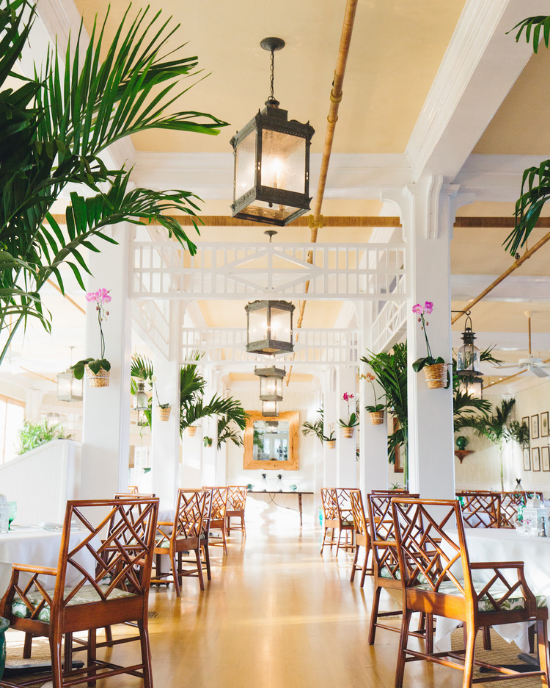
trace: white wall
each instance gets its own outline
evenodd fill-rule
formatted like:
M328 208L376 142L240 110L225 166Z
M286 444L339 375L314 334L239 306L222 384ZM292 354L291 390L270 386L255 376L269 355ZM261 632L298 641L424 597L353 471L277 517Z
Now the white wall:
M243 447L237 447L232 443L227 443L227 485L246 485L251 483L260 490L261 472L267 473L269 489L278 489L278 474L283 473L284 490L296 483L298 490L314 491L316 463L315 444L318 440L312 437L304 437L301 432L301 425L308 415L308 411L318 409L319 397L312 384L292 383L287 387L285 382L283 394L284 400L279 405L279 412L300 411L299 456L299 471L264 470L243 470ZM247 382L232 382L229 388L229 393L241 401L246 411L261 411L261 403L259 399L259 383ZM297 510L297 497L290 495L282 495L276 499L278 505ZM314 497L305 495L303 499L303 514L314 515Z
M67 500L78 499L80 495L80 476L81 444L73 441L65 440L55 440L20 456L0 466L0 492L6 496L9 501L17 501L17 511L16 524L25 525L37 524L43 521L49 522L62 523L64 518Z

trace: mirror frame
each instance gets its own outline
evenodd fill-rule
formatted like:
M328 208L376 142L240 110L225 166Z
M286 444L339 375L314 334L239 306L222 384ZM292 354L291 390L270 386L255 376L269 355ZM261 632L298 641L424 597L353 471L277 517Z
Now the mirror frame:
M262 413L257 411L245 411L248 415L244 437L244 445L243 470L299 470L299 438L300 416L299 411L280 412L278 418L264 417ZM272 421L275 420L289 421L289 457L287 461L269 460L254 460L253 455L253 425L254 421Z

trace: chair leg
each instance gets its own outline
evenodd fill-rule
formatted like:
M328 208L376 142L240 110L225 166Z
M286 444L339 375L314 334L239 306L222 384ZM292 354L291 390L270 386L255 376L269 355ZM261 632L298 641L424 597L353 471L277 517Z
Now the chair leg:
M342 531L340 528L338 532L338 537L336 551L336 556L338 556L338 552L339 552L341 537Z
M426 650L428 654L433 654L433 643L434 637L433 614L426 614Z
M535 637L536 623L535 625L531 625L528 630L529 654L533 654L535 651Z
M65 673L70 673L72 670L72 651L73 633L65 633L64 652L64 669Z
M335 543L334 536L334 528L332 528L330 529L331 533L330 548L332 553L332 551L333 547Z
M210 582L211 578L210 559L209 554L209 549L207 544L206 543L202 545L204 554L204 557L206 565L207 574L207 578Z
M177 597L181 596L180 586L180 582L178 574L178 569L176 559L176 555L174 554L171 559L172 570L174 585L176 592Z
M540 668L545 673L541 678L543 686L547 688L550 684L548 673L549 667L549 652L547 634L547 621L544 619L540 619L536 621L538 649Z
M474 669L475 641L478 629L471 622L466 625L466 636L467 638L465 655L464 656L464 668L462 688L471 688Z
M227 555L228 552L227 547L227 543L226 536L225 527L223 524L221 530L222 530L223 550L225 555Z
M227 529L227 533L228 537L230 536L231 528L231 518L232 517L228 516L226 518Z
M88 631L87 659L87 667L94 667L96 658L96 629L92 629ZM96 679L92 677L92 680L88 681L87 684L90 688L96 685Z
M204 591L204 584L202 568L202 563L200 553L200 544L196 549L195 551L197 564L197 569L200 587L200 591Z
M360 585L361 588L363 588L367 571L368 562L369 554L369 549L365 547L365 557L362 569ZM358 550L360 545L356 545L356 550Z
M25 633L24 645L23 654L23 658L26 659L31 658L32 648L32 641L33 637L31 633Z
M326 543L326 539L328 528L326 527L325 526L324 530L320 552L322 554Z
M359 546L357 546L355 550L355 553L354 558L352 564L351 574L350 578L350 582L354 582L355 574L357 566L358 556L359 550Z
M370 620L370 624L368 642L369 645L373 645L375 641L376 629L380 597L382 588L379 585L375 590L373 600Z
M51 636L49 639L52 665L52 680L53 688L62 688L63 681L62 658L61 636L55 637Z
M243 513L240 518L241 518L241 524L243 535L245 538L246 536L246 530L244 513Z
M141 655L143 667L143 676L144 688L153 688L153 680L151 662L151 653L150 648L148 627L147 622L142 620L143 621L138 621L138 625L140 636Z
M409 633L409 629L412 613L409 609L404 609L403 615L399 646L396 671L395 684L395 688L402 688L403 682L407 645Z
M482 630L483 634L483 646L485 650L492 650L491 638L490 631L491 626L484 626Z

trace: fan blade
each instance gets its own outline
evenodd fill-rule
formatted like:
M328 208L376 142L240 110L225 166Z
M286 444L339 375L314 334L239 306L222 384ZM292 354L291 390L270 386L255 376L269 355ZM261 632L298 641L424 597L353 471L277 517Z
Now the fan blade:
M519 368L524 368L525 364L516 363L514 364L502 365L496 366L496 370L506 369Z
M541 378L548 377L550 376L550 372L547 372L539 366L533 366L531 370L532 373L536 376Z

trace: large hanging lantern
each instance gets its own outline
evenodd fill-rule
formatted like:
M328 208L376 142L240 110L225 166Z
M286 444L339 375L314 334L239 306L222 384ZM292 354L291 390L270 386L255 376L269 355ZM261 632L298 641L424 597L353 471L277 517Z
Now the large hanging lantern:
M283 369L272 366L273 367L256 368L254 372L260 379L260 401L283 401L283 381L287 372Z
M149 399L147 394L144 389L145 384L143 380L139 380L137 384L137 391L135 397L134 404L134 408L138 411L143 411L148 410L149 406Z
M74 375L74 371L69 368L65 372L57 374L57 399L60 401L73 402L82 401L83 397L83 379L77 380Z
M230 141L234 151L234 192L231 216L247 220L281 226L285 226L310 209L309 184L310 142L315 130L309 125L288 119L288 111L279 108L279 103L274 96L274 52L282 49L286 44L281 38L265 38L261 43L261 47L271 52L271 95L265 103L266 107L245 125Z
M247 317L247 352L274 356L280 354L293 352L293 312L295 308L293 304L285 301L254 301L245 306Z
M279 417L278 406L278 401L262 401L262 415L265 417Z
M463 393L475 398L482 399L483 383L483 375L479 369L480 363L480 350L474 345L475 335L473 331L471 318L468 311L467 315L465 329L462 335L463 344L459 349L457 353L457 373L460 379L459 391Z

